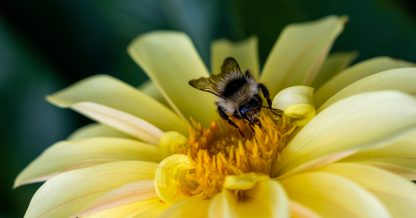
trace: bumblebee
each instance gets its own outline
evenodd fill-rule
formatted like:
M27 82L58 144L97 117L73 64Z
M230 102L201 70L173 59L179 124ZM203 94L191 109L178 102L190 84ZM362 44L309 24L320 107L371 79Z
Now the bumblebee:
M227 121L231 125L238 129L238 127L230 118L231 116L238 119L242 119L248 121L251 126L259 123L258 115L262 108L267 108L273 110L271 107L271 102L268 89L262 84L255 81L249 70L246 70L244 74L242 73L236 60L231 57L227 57L223 62L220 73L207 78L203 77L189 81L189 84L193 87L197 89L211 93L217 96L218 100L216 102L218 112L221 118ZM259 96L261 92L266 101L268 106L263 106L263 98Z

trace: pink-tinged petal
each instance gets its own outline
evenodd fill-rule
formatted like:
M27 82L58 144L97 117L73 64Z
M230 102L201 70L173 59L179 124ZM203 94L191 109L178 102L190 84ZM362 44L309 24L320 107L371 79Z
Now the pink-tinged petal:
M127 134L123 132L108 126L96 123L92 123L92 124L87 125L80 128L74 131L68 138L68 140L75 140L92 138L97 137L109 137L120 138L133 139L134 137Z
M153 179L157 165L156 163L136 161L123 161L119 162L109 163L73 171L61 174L49 180L40 187L34 195L26 212L25 217L49 218L64 217L69 217L84 209L88 205L108 192L116 188L129 183L140 180Z
M187 133L188 128L186 122L169 109L147 95L132 87L112 77L103 75L98 75L83 80L71 86L52 95L48 96L47 100L52 103L60 107L68 108L72 108L91 117L96 120L95 112L99 112L100 121L103 121L103 118L107 118L105 124L109 125L113 124L107 120L118 120L116 116L124 113L123 117L135 117L136 123L140 120L148 123L164 131L174 130L183 133ZM127 127L121 128L120 124L113 127L125 131ZM131 124L128 127L135 127L135 125ZM134 135L134 132L126 132ZM141 125L136 128L140 129Z
M134 203L138 203L144 201L157 198L154 188L154 184L153 180L143 180L127 184L109 192L102 197L95 201L77 215L78 216L84 216L113 208L119 207L125 205Z
M165 210L161 216L162 217L176 218L189 217L207 218L208 216L208 210L210 202L210 200L205 199L201 199L201 197L196 196L178 202L172 205L167 209Z
M55 176L68 171L79 169L106 163L129 160L136 160L156 162L160 161L162 157L157 147L135 140L116 138L100 137L102 138L93 138L58 142L54 145L50 147L45 151L22 171L18 176L15 182L15 187L31 183L43 181L47 180Z

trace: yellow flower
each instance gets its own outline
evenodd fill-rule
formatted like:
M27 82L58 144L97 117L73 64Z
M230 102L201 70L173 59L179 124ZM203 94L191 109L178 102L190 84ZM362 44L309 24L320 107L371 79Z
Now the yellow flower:
M83 127L67 139L52 146L26 168L16 179L15 186L42 181L46 181L34 195L25 216L36 217L272 217L416 217L416 186L410 180L416 180L416 100L413 96L416 92L416 69L413 64L384 57L375 58L347 67L356 53L337 53L326 57L333 42L342 29L346 18L331 16L313 22L291 25L285 29L277 41L260 74L257 53L257 42L255 37L236 44L221 39L212 45L212 73L216 73L225 57L232 56L238 60L242 69L251 69L255 77L269 88L273 101L273 107L283 110L284 114L280 119L265 109L260 113L260 125L251 130L243 121L235 120L245 135L220 120L214 109L214 96L194 89L187 84L189 80L209 75L191 42L184 34L175 32L155 32L139 37L129 46L129 53L153 81L139 90L108 76L94 76L48 97L49 101L58 106L73 109L100 123Z

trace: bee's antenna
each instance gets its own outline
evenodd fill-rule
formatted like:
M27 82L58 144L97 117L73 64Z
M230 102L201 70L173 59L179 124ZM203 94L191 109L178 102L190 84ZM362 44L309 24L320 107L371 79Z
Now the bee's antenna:
M284 112L282 110L274 108L268 107L270 106L265 106L261 105L262 108L266 108L270 110L271 110L272 113L276 115L280 115L279 116L283 115Z

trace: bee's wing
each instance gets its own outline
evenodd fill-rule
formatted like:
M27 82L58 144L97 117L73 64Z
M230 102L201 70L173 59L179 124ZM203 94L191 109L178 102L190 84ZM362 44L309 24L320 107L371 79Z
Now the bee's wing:
M231 77L236 77L243 76L237 62L234 58L230 57L229 57L224 60L224 61L221 67L221 71L219 74L213 75L212 75L208 78L203 77L189 81L189 84L195 88L204 91L211 93L221 98L222 98L221 91L221 90L218 85L226 83L227 79ZM220 85L221 88L224 85Z
M221 97L220 91L219 90L215 82L216 81L213 81L212 77L207 78L203 77L200 77L202 78L191 80L190 79L189 84L193 87L197 89L211 93L219 97Z
M229 57L224 60L222 65L221 68L221 73L217 75L222 77L227 75L228 74L232 73L241 74L242 76L242 73L239 66L237 62L234 58L230 57Z

